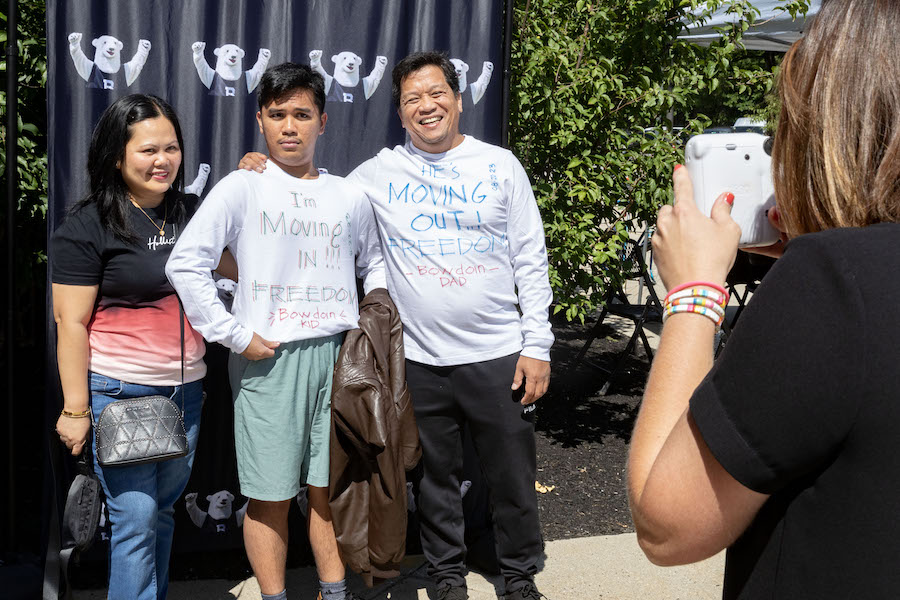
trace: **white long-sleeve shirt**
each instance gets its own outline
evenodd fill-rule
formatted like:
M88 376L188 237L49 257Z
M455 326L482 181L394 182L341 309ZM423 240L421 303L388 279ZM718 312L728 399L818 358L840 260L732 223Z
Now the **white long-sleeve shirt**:
M511 152L467 136L460 145L442 154L429 154L416 149L411 143L382 151L352 172L347 180L364 189L373 206L382 240L389 290L403 320L406 358L432 365L453 365L489 360L521 351L521 355L548 361L553 338L547 312L552 299L543 226L533 192L523 167Z
M322 337L357 327L358 313L357 273L364 281L365 292L386 285L380 244L371 206L359 188L339 177L322 173L315 179L302 179L289 175L270 160L264 173L239 170L229 174L212 189L177 242L166 265L166 275L181 298L190 323L207 341L218 342L239 353L248 347L254 331L267 340L283 342ZM211 275L225 247L230 249L238 264L239 275L231 314L222 303Z

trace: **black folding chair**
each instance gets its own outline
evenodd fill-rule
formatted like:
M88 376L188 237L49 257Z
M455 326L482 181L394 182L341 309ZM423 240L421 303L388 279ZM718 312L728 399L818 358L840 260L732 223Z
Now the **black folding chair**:
M645 233L636 241L627 242L625 248L625 265L628 270L625 275L625 280L638 280L647 293L646 301L638 304L631 303L622 285L610 287L598 318L591 328L586 339L570 369L576 369L582 362L607 374L607 379L600 391L600 395L605 395L609 390L615 378L619 374L628 358L635 349L638 338L642 343L648 359L652 362L653 352L643 328L648 323L662 323L663 306L654 289L652 278L643 253L642 241ZM599 336L604 321L609 314L628 319L634 324L634 331L624 349L618 353L611 369L603 366L585 357L595 339Z
M739 251L733 265L726 278L726 286L731 297L736 300L738 305L731 317L726 319L722 326L722 331L718 339L715 350L715 356L719 355L731 334L748 302L752 295L756 290L762 279L774 263L776 259L760 255ZM743 285L743 293L737 288Z
M738 301L738 307L730 322L731 328L735 326L739 317L751 295L757 288L762 279L774 263L776 259L765 256L743 252L738 252L734 265L726 278L726 285L732 297ZM744 294L739 293L737 286L744 284Z

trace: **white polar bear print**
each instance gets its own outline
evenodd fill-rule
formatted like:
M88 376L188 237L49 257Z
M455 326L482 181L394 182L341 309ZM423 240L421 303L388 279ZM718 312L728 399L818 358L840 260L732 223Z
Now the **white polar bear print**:
M250 93L257 87L271 57L271 50L264 48L259 50L256 62L250 70L243 72L243 66L244 50L233 44L226 44L212 51L217 58L215 71L208 64L204 55L206 43L198 41L192 44L193 61L201 81L210 90L208 95L225 96L235 96L241 77L246 75L246 92Z
M87 82L87 87L92 88L113 90L119 87L128 87L136 80L147 60L151 47L150 41L143 39L139 40L137 49L131 61L125 63L122 70L121 57L121 52L124 47L124 43L111 35L103 35L91 41L95 49L93 61L87 58L80 45L84 34L78 32L74 32L68 35L69 50L77 72ZM124 74L124 82L120 75Z
M310 66L324 78L325 84L326 101L347 102L353 103L354 99L353 89L358 86L360 79L359 71L363 60L357 55L348 51L344 51L332 56L331 60L335 65L333 76L327 73L322 64L321 59L323 54L321 50L312 50L309 54ZM374 67L369 75L363 79L363 90L366 101L372 96L377 88L384 74L387 63L387 56L377 56Z
M468 64L461 60L453 58L451 61L455 68L456 73L459 79L459 92L464 93L467 87L471 90L473 104L477 104L482 98L490 81L494 67L492 62L484 61L482 71L477 80L471 84L467 84L467 77L466 73L470 70Z
M217 290L217 295L227 310L231 313L234 299L234 294L237 285L235 281L222 276L217 273L213 272L213 276Z
M211 169L209 164L201 163L199 166L197 177L188 185L184 189L185 193L200 196L203 192L207 183L209 175Z
M204 511L197 506L197 493L190 493L185 495L185 506L189 516L194 524L199 528L206 529L213 533L226 533L229 525L236 527L241 527L249 504L249 499L238 511L233 511L234 495L226 490L222 490L206 497L208 504L208 510Z
M223 277L216 280L216 285L217 289L229 294L233 295L236 288L236 282L230 279Z

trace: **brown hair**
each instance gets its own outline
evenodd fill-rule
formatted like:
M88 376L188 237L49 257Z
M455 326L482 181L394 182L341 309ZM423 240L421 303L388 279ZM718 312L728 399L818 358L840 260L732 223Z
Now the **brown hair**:
M780 214L790 236L837 227L859 227L875 223L900 221L900 34L900 3L895 0L826 0L805 37L793 45L784 58L779 85L782 106L773 151L773 177Z

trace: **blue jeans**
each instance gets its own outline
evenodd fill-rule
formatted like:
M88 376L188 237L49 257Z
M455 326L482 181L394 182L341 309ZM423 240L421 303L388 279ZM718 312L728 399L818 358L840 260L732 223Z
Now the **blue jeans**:
M189 479L199 432L202 403L202 381L184 384L184 419L189 451L185 457L160 462L131 466L101 468L96 462L94 468L105 492L111 527L109 557L108 600L163 600L167 594L169 562L174 528L174 505L182 493ZM126 382L90 372L91 407L94 421L98 419L104 407L116 400L156 394L172 397L176 404L181 407L181 386L148 386ZM91 445L96 457L96 438Z

